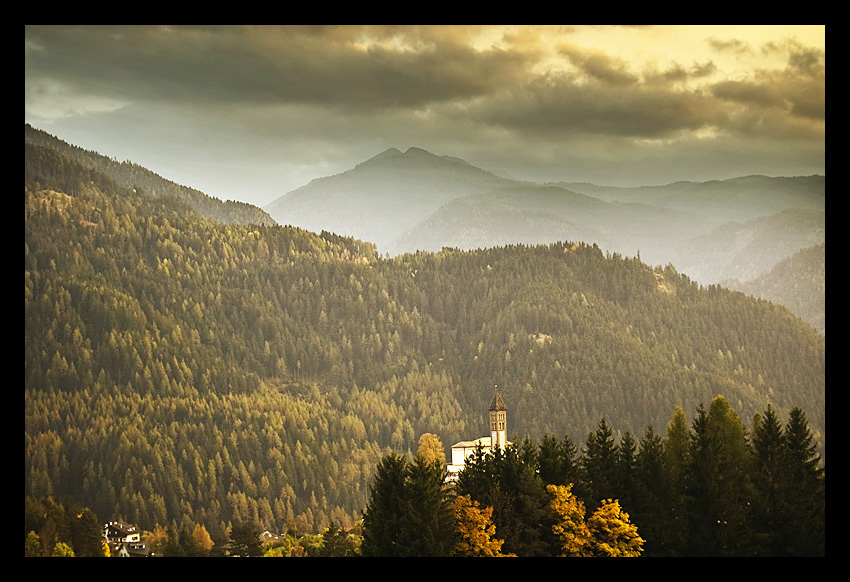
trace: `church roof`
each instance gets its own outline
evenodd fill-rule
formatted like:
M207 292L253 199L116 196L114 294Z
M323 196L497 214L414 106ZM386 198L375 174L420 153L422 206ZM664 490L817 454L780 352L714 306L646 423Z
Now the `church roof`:
M504 402L498 392L496 392L489 408L489 410L493 411L498 410L506 410L506 406L505 406Z
M484 448L489 448L491 445L491 437L487 436L473 440L465 441L461 441L452 445L452 449L465 448L475 448L480 445Z

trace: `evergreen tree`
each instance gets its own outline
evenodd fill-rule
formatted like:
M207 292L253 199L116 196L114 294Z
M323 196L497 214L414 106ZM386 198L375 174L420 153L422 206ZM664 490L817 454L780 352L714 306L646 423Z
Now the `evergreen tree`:
M783 539L785 543L785 553L794 556L825 556L825 471L821 465L816 443L810 429L806 415L798 406L790 411L785 428L788 455L787 466L788 492L786 496L787 520L788 529Z
M101 542L103 538L101 526L93 512L86 508L69 507L66 516L68 523L70 545L74 550L74 554L78 557L99 557L103 555Z
M690 509L690 553L698 555L723 556L748 556L754 554L752 503L755 496L751 481L752 461L743 424L721 395L712 400L708 413L700 406L693 427L689 497Z
M590 495L589 499L594 504L604 499L614 496L617 480L617 450L612 430L604 417L599 422L597 430L588 434L585 449L582 456L582 463L583 473Z
M772 406L768 405L763 417L759 415L754 416L752 431L752 446L755 454L753 480L758 494L758 502L755 510L756 516L756 528L759 538L760 554L771 556L781 555L783 513L785 512L785 496L787 492L787 470L788 450L786 436Z
M347 532L338 528L335 522L332 519L322 536L322 546L320 555L324 557L350 557L356 555L354 539Z
M418 455L411 464L404 456L391 453L382 459L378 466L369 502L363 517L363 540L360 553L365 556L404 557L433 557L450 555L455 545L455 524L449 496L450 491L445 482L446 472L442 465Z
M538 453L538 464L540 477L545 484L562 485L579 483L579 473L576 460L577 449L571 438L567 436L560 440L553 435L546 434L541 441Z
M370 499L363 516L363 538L361 549L362 556L373 557L399 557L411 555L412 540L409 535L408 520L409 511L407 482L408 476L408 461L405 457L393 452L383 458L377 467L370 493Z
M242 524L234 524L231 529L229 540L232 548L231 553L233 555L243 557L258 557L262 556L262 545L260 539L259 532L256 527L247 523Z
M408 521L406 525L410 532L405 538L410 539L412 543L411 551L412 555L426 557L444 557L450 555L456 544L454 515L450 502L450 490L446 484L446 472L442 464L436 461L417 455L409 469L406 497L408 505Z
M634 504L641 495L637 480L637 442L630 431L626 431L621 438L616 448L616 466L615 481L612 488L616 493L620 504L633 509Z
M660 556L671 555L673 549L669 547L670 531L674 529L670 504L671 490L667 481L664 465L664 455L663 440L650 425L641 440L636 462L635 479L637 493L630 513L639 525L645 542L643 556Z
M668 488L668 495L662 499L664 526L658 531L659 537L649 542L648 546L652 551L659 546L663 547L666 555L681 555L685 551L685 545L695 525L688 514L689 509L688 496L691 485L690 477L693 460L691 454L692 440L687 417L682 406L676 406L672 418L668 423L663 444L663 462L664 480Z

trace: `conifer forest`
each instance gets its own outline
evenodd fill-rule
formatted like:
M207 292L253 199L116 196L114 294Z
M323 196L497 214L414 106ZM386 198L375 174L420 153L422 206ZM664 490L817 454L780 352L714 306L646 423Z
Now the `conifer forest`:
M77 555L100 555L92 531L113 520L136 524L162 555L214 555L218 547L241 548L241 555L570 556L825 556L825 337L784 307L718 285L702 286L670 266L651 266L582 241L382 256L369 241L278 225L257 207L208 197L129 162L120 162L71 146L27 126L25 157L25 483L28 556L71 550ZM496 385L507 406L510 447L493 455L479 450L451 488L444 485L444 463L453 443L487 435L489 404ZM254 544L262 531L289 537L289 544ZM439 444L425 455L423 434Z

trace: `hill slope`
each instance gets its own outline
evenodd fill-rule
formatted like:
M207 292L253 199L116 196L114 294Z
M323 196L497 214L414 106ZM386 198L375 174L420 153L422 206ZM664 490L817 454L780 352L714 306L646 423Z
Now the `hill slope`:
M161 177L149 170L129 161L118 162L97 153L74 146L29 125L25 123L25 143L34 146L26 151L31 156L40 150L54 152L79 164L80 171L86 170L107 178L119 186L138 190L139 193L156 198L179 200L203 217L230 224L275 224L274 220L262 210L252 205L236 201L222 201L190 187L182 186ZM27 178L32 182L49 180L51 173L61 172L63 163L55 161L51 164L35 165L32 170L28 169Z
M674 264L682 272L703 285L731 279L749 279L764 273L799 250L822 241L825 230L825 180L823 176L793 177L748 176L721 181L672 183L660 186L621 188L578 183L564 183L541 186L502 178L457 159L411 148L404 153L392 148L344 173L317 180L276 200L265 209L281 224L291 224L316 232L325 230L376 243L378 250L395 255L421 250L436 251L444 247L471 249L512 244L547 244L563 240L576 240L600 246L605 251L640 257L652 265Z
M389 248L391 255L420 250L436 251L445 246L466 249L484 248L514 244L546 244L562 240L575 240L596 244L605 250L634 256L639 252L649 263L664 264L672 246L704 228L705 220L696 215L642 204L605 202L599 199L553 186L519 185L453 200L395 240Z
M693 237L679 244L669 258L682 271L705 284L717 283L728 279L749 280L767 273L782 261L790 257L802 249L825 243L825 210L788 209L775 214L752 219L744 223L730 222L722 225L705 234Z
M787 306L790 310L810 324L821 333L825 333L825 244L820 244L797 252L792 256L780 262L769 272L748 281L731 280L722 282L726 287Z

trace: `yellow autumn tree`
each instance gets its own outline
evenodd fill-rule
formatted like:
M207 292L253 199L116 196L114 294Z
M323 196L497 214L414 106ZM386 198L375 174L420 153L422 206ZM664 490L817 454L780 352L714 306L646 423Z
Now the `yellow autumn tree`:
M489 557L506 556L500 552L504 541L494 538L495 526L491 520L493 507L480 508L479 503L471 499L470 495L458 495L453 501L453 505L458 541L453 552L453 556L462 557Z
M444 466L446 461L444 447L441 441L437 435L430 433L424 433L419 437L417 453L430 462L436 462Z
M639 557L643 550L644 541L638 534L636 525L629 522L629 515L620 506L618 500L606 499L587 521L587 527L593 539L594 555L602 557Z
M585 557L593 555L591 533L585 521L586 510L583 502L572 493L573 484L566 485L548 485L547 490L550 496L549 508L553 519L552 531L560 541L561 547L561 557Z
M214 547L214 543L204 525L197 523L192 533L192 536L197 543L199 547L208 552Z

